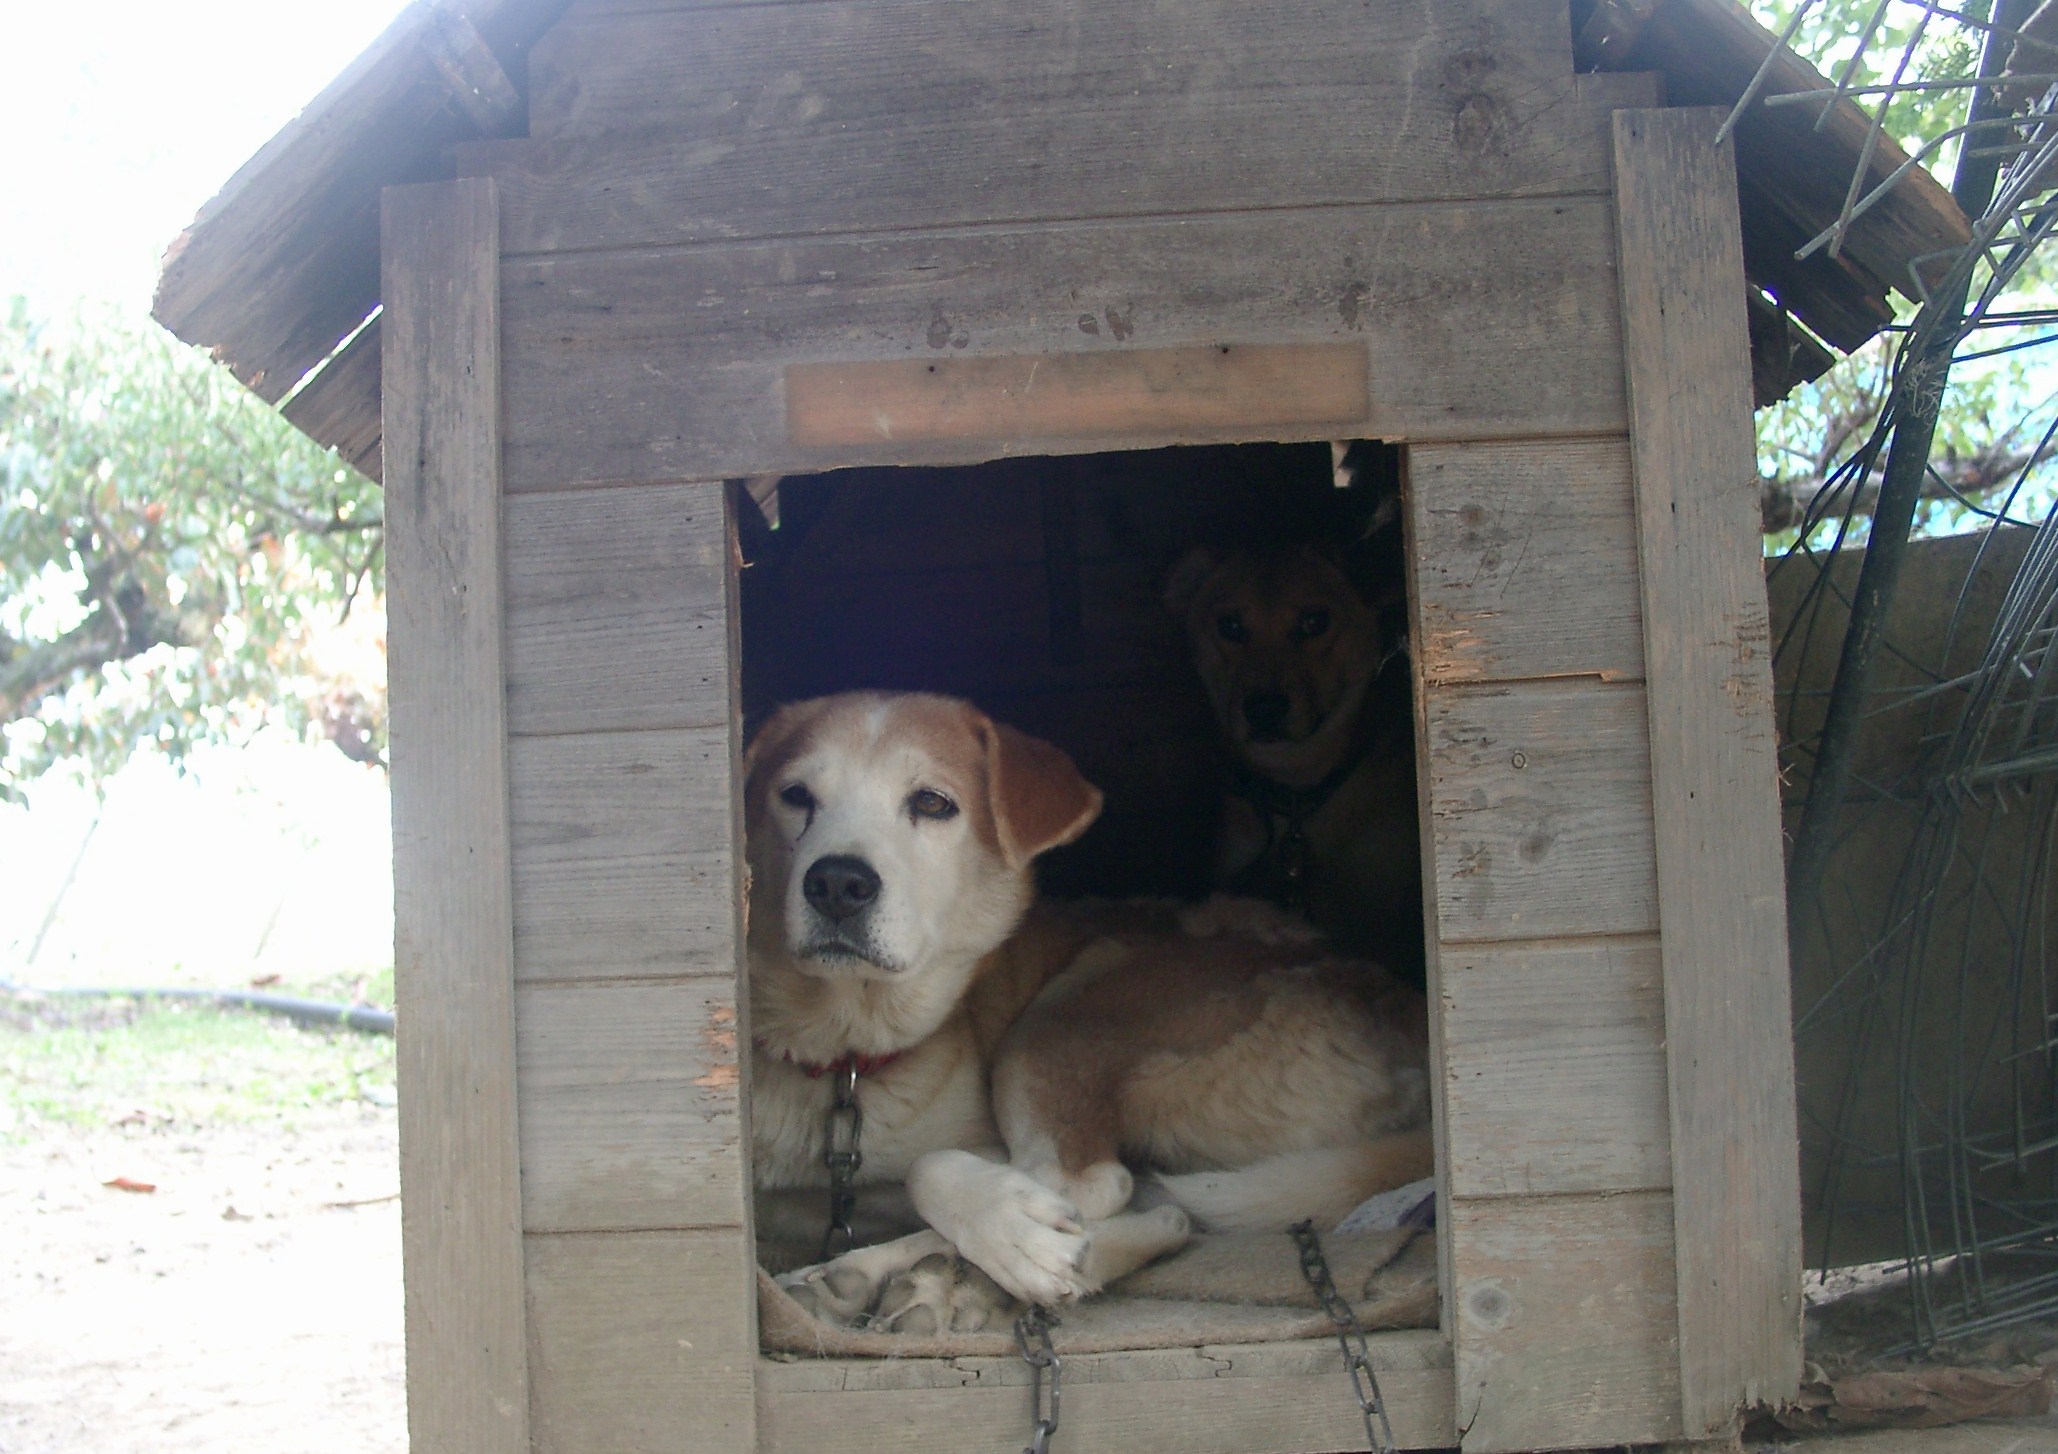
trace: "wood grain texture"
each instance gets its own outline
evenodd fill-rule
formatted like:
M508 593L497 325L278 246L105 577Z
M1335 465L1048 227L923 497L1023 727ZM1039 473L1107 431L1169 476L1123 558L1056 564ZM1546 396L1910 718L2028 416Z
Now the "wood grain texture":
M1549 0L1458 0L1436 7L1367 8L1344 0L1211 0L1147 9L1050 0L829 0L813 4L567 19L531 55L531 141L487 144L459 162L505 183L509 251L532 252L756 237L1388 201L1604 193L1608 187L1607 107L1573 72L1564 17Z
M1679 1437L1676 1293L1670 1197L1663 1193L1630 1193L1610 1196L1457 1201L1447 1204L1453 1265L1457 1420L1466 1454L1654 1443Z
M789 365L785 377L790 436L797 445L812 448L939 440L997 440L1037 435L1214 432L1354 421L1365 417L1369 406L1366 351L1355 344L1231 345L1226 343L1163 349L1127 349L1115 352L886 360L873 362Z
M513 496L506 502L508 718L511 732L530 734L720 726L730 719L726 576L729 570L727 501L719 483Z
M1740 1405L1792 1398L1800 1375L1800 1210L1783 869L1767 607L1763 580L1733 157L1713 144L1716 111L1622 112L1615 118L1623 288L1642 569L1661 939L1665 964L1673 1175L1678 1223L1681 1385L1687 1437L1726 1431Z
M516 999L524 1225L529 1232L742 1226L747 1174L742 1126L736 985L721 978L662 983L523 986Z
M1604 199L1571 200L1267 213L1253 216L572 255L506 263L508 474L511 489L800 471L860 464L964 463L988 457L1231 440L1247 430L1143 430L807 449L788 440L783 381L788 364L1112 351L1126 347L1362 343L1371 362L1371 407L1350 433L1405 440L1621 433L1627 425L1612 264L1612 216ZM1283 437L1329 439L1340 425L1272 429Z
M510 744L510 795L515 896L514 931L516 974L523 982L702 975L733 979L737 972L740 855L733 829L733 784L738 751L731 727L518 738Z
M279 411L291 423L324 446L334 448L346 462L374 480L381 479L381 324L374 318L281 406Z
M1420 626L1414 640L1426 684L1582 675L1613 681L1636 680L1643 674L1643 647L1629 450L1626 439L1418 446L1407 457Z
M1427 695L1426 709L1429 820L1438 934L1444 946L1480 941L1649 932L1656 928L1656 878L1650 810L1648 727L1641 687L1572 680L1434 690Z
M535 1454L737 1454L757 1447L753 1377L756 1366L755 1272L744 1229L729 1231L668 1231L529 1235L525 1240L528 1270Z
M514 1027L510 837L501 654L498 257L493 184L473 181L388 190L383 214L385 437L394 441L387 468L388 633L394 847L396 1004L403 1027L397 1049L410 1442L414 1447L477 1454L520 1454L528 1445Z
M1365 1431L1332 1339L1318 1343L1273 1345L1291 1354L1271 1355L1256 1345L1066 1357L1059 1442L1076 1449L1174 1448L1194 1454L1288 1454L1292 1451L1359 1448ZM789 1369L804 1368L810 1384L820 1384L822 1369L766 1363L760 1378L759 1429L765 1454L868 1454L887 1444L908 1454L1011 1454L1020 1449L1027 1424L1026 1366L1014 1360L982 1359L832 1361L845 1382L837 1388L790 1387ZM1403 1448L1449 1447L1457 1437L1451 1417L1453 1377L1450 1367L1390 1366L1375 1334L1368 1341L1397 1444ZM1266 1371L1284 1362L1291 1372Z
M1460 1197L1560 1194L1668 1188L1671 1177L1661 963L1655 938L1638 938L1445 948L1439 960L1446 1140L1451 1194Z

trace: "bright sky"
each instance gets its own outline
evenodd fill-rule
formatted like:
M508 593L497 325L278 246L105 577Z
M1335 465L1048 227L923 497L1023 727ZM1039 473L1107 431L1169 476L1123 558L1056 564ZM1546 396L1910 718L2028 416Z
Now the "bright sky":
M160 762L142 760L111 783L104 807L82 790L53 782L33 789L30 810L0 808L0 977L31 983L234 983L271 971L296 979L355 972L391 962L390 882L385 780L327 748L278 744L202 757L197 774L181 779ZM0 298L25 294L39 315L64 314L86 299L146 314L162 250L240 165L334 77L402 9L402 0L107 0L100 4L13 6L4 11L10 64L0 92Z
M5 21L10 61L0 95L0 135L8 138L0 195L0 296L26 293L39 310L63 308L80 296L146 309L161 252L221 184L377 35L403 7L398 0L104 0L95 4L9 6Z

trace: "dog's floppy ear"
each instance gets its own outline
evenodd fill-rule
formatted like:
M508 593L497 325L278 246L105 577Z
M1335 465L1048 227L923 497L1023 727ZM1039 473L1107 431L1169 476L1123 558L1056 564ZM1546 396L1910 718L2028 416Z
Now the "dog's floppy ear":
M1184 617L1205 582L1223 562L1224 556L1209 546L1194 546L1177 562L1167 577L1162 596L1165 606L1175 615Z
M1047 850L1075 841L1099 817L1103 793L1085 780L1069 756L1056 746L1007 726L989 721L984 726L989 803L999 845L1008 867L1019 869Z
M797 735L821 716L829 699L817 698L780 706L753 734L743 754L744 775L747 794L757 786L757 777L761 768L782 758L786 749Z

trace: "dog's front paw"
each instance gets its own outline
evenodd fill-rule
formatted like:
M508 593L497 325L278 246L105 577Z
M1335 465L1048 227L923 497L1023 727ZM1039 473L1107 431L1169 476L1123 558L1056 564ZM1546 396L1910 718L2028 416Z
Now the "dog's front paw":
M930 1336L947 1332L975 1332L1004 1322L1019 1306L1000 1286L976 1266L955 1255L934 1254L890 1280L882 1291L868 1326L874 1329L912 1336Z
M926 1154L911 1169L907 1184L919 1214L966 1258L988 1273L1010 1295L1025 1302L1048 1306L1072 1301L1098 1289L1081 1269L1089 1244L1080 1212L1070 1201L1017 1168L956 1150Z

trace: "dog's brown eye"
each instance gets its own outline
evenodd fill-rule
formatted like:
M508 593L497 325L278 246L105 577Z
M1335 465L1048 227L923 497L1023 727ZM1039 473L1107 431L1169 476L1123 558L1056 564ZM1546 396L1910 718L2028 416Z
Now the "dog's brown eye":
M781 801L792 807L803 811L812 812L816 806L816 801L805 784L796 782L782 789L778 795Z
M1322 608L1302 611L1296 623L1295 633L1298 638L1304 640L1316 638L1324 634L1332 623L1330 613Z
M919 819L946 820L955 816L959 810L956 804L946 795L936 790L924 788L913 792L907 801L907 807L912 818Z
M1218 617L1216 624L1218 635L1221 639L1233 643L1242 643L1248 639L1247 626L1239 613L1229 613Z

